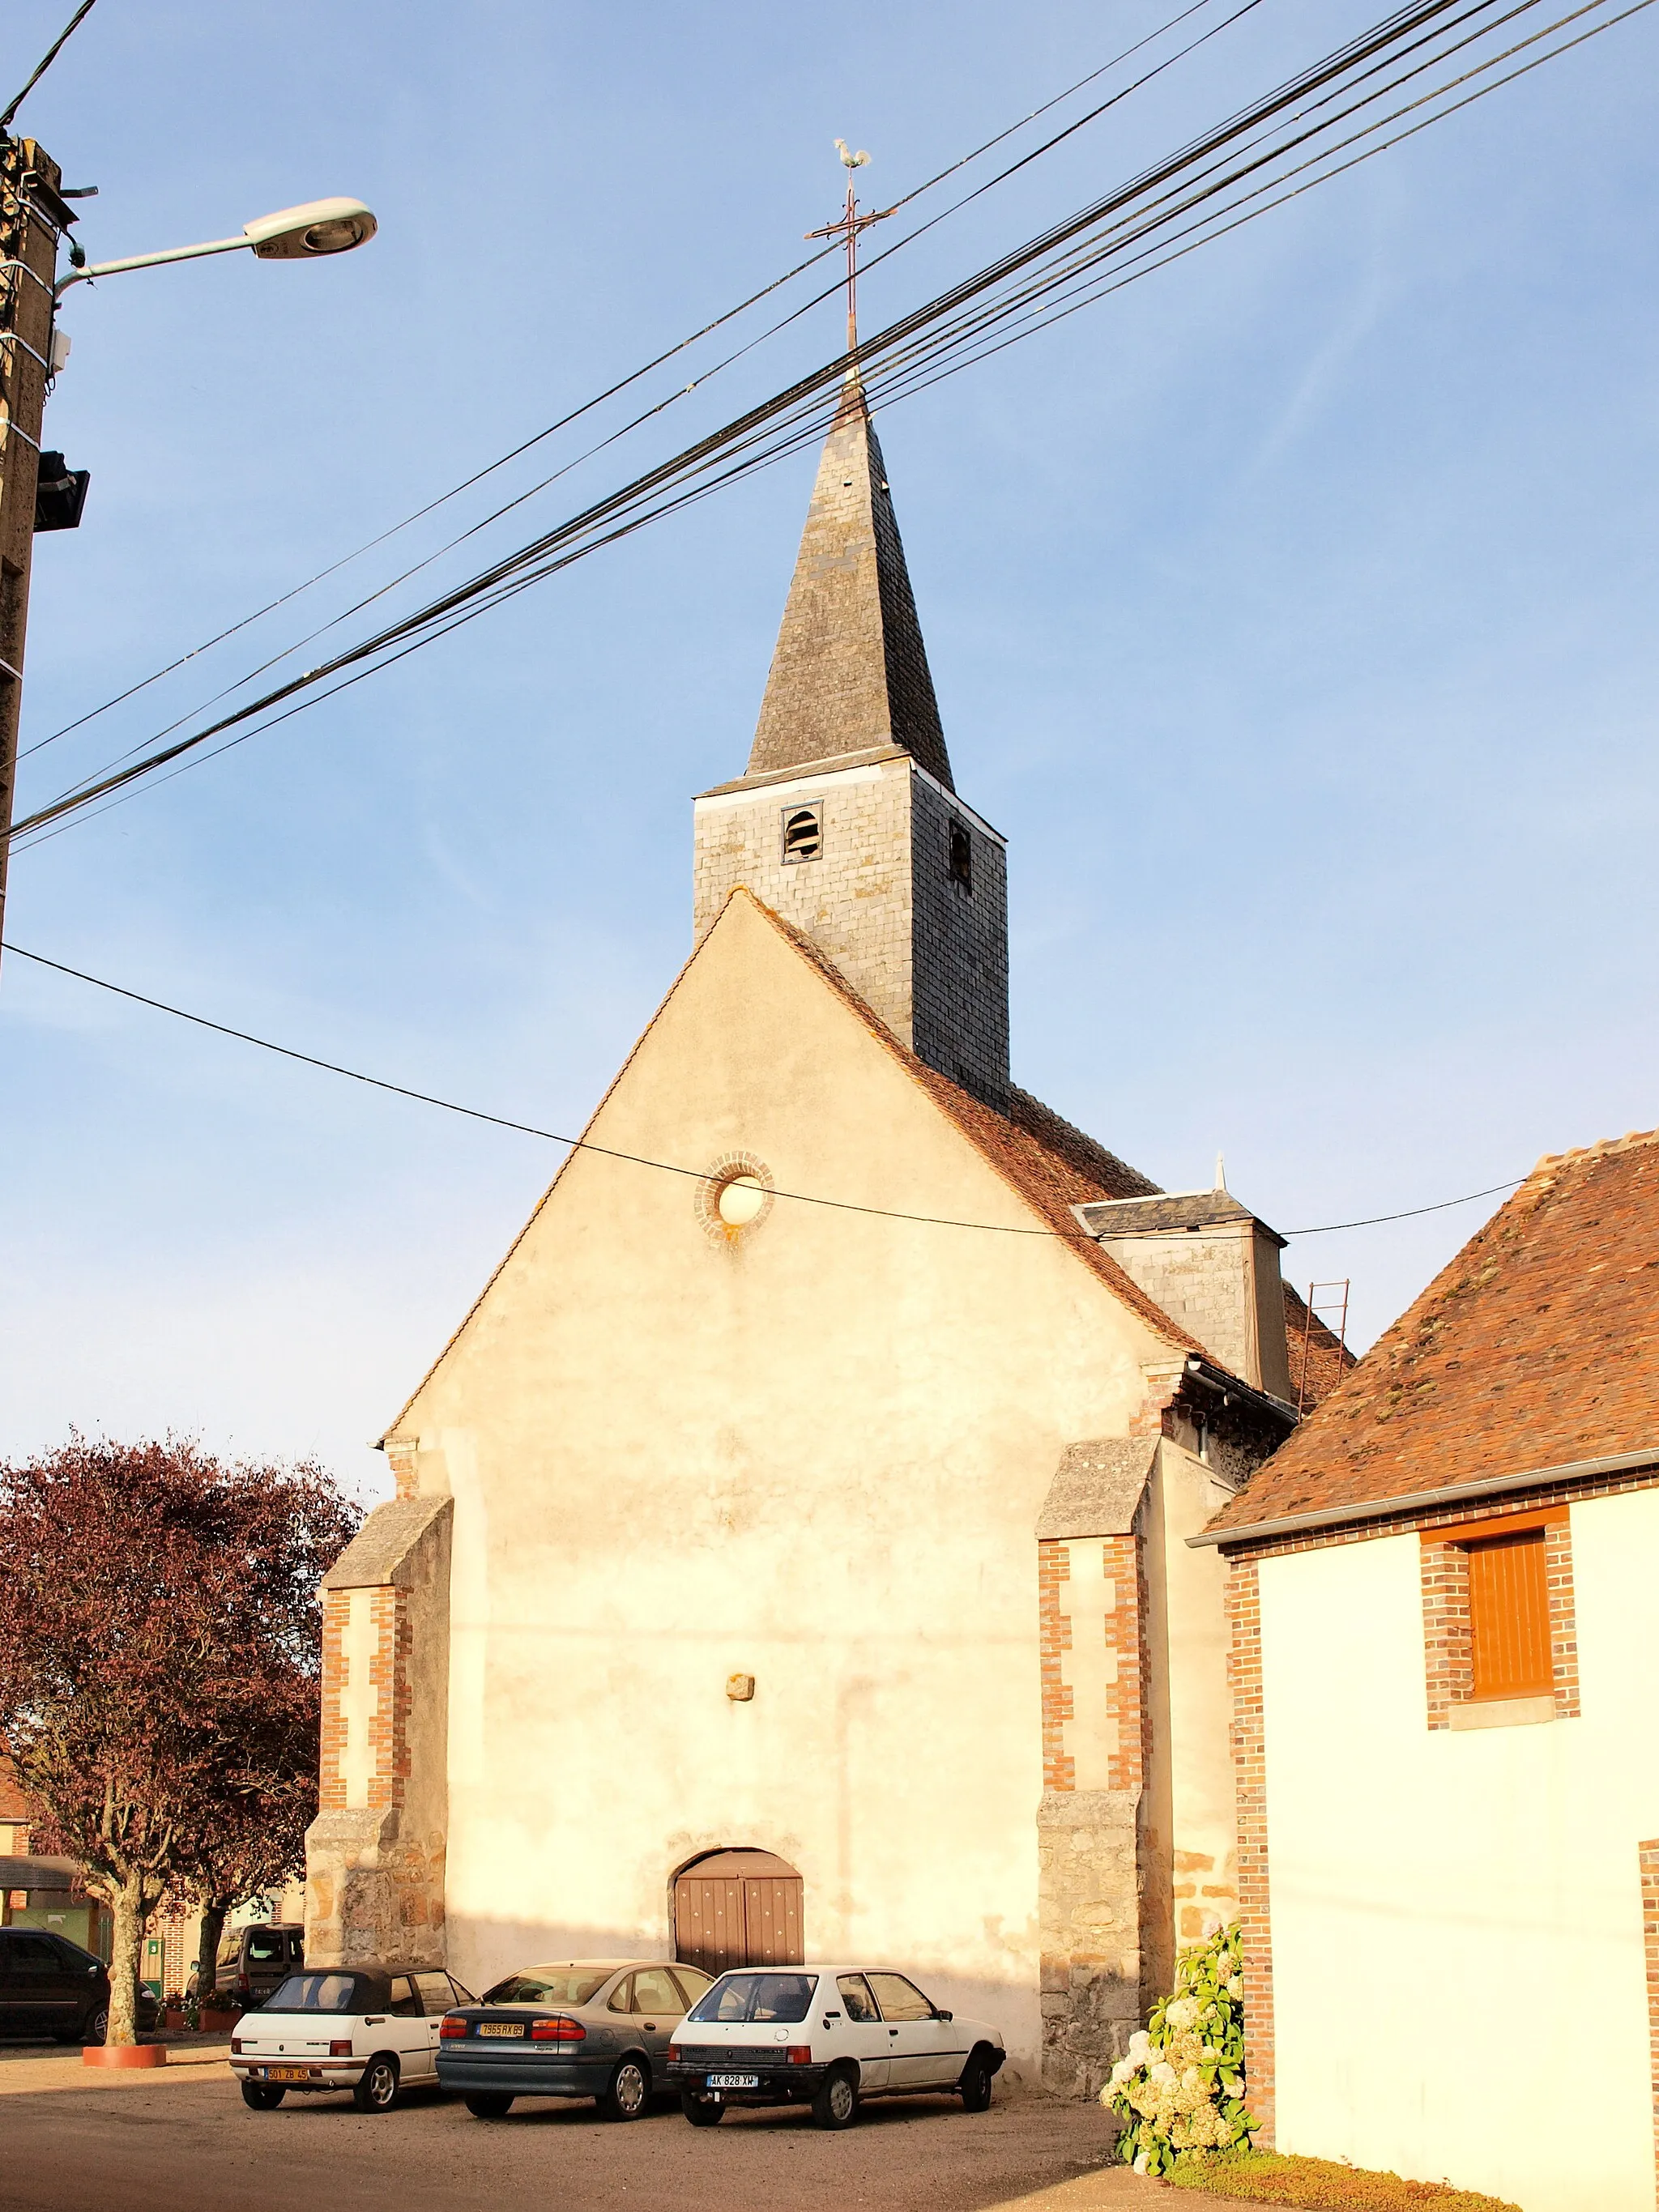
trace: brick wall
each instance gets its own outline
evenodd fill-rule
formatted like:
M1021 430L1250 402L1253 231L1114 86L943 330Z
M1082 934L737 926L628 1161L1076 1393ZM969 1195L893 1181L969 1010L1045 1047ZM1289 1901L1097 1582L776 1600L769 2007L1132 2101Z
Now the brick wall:
M1232 1560L1228 1579L1227 1607L1231 1635L1229 1674L1233 1702L1232 1739L1237 1792L1238 1914L1243 1940L1246 2055L1247 2104L1257 2124L1256 2144L1264 2149L1273 2145L1275 2122L1274 2028L1259 1578L1256 1562L1252 1559Z
M1659 2165L1659 1838L1638 1844L1638 1864L1644 1932L1646 1991L1649 2027L1650 2085L1656 2165Z

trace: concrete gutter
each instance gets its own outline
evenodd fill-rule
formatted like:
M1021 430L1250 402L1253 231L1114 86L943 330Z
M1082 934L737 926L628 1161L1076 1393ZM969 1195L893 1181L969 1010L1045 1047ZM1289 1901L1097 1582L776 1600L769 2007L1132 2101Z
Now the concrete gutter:
M1628 1471L1651 1465L1659 1469L1659 1443L1633 1452L1561 1464L1504 1476L1491 1476L1435 1489L1308 1510L1250 1524L1207 1528L1185 1540L1189 1547L1243 1545L1311 1529L1395 1516L1402 1513L1423 1511L1541 1486Z

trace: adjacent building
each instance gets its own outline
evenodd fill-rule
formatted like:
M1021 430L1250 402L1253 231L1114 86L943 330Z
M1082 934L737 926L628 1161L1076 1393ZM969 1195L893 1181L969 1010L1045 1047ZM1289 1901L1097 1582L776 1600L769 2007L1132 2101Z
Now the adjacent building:
M1486 2191L1534 2212L1652 2212L1659 2091L1659 1132L1547 1158L1196 1543L1229 1562L1249 2100L1277 2147Z
M552 1186L383 1441L398 1486L326 1578L322 1809L309 1838L307 1958L441 1956L475 1988L529 1960L645 1952L708 1964L854 1954L909 1967L942 2002L998 2020L1024 2075L1089 2094L1168 1978L1175 1949L1237 1911L1223 1561L1188 1545L1343 1367L1341 1350L1281 1285L1279 1237L1223 1188L1170 1195L1018 1086L1010 1070L1006 841L956 787L878 442L854 382L828 436L748 766L695 801L695 949Z

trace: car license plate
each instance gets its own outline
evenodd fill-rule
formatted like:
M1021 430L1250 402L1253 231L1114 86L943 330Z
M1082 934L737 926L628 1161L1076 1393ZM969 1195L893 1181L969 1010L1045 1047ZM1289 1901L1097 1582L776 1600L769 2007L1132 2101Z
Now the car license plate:
M522 2023L486 2023L477 2026L477 2033L482 2038L512 2039L521 2039L525 2032Z
M757 2088L760 2085L760 2077L757 2074L712 2073L706 2076L706 2087L712 2088Z
M307 2082L310 2077L310 2069L298 2066L270 2066L264 2069L264 2078L271 2081L288 2082Z

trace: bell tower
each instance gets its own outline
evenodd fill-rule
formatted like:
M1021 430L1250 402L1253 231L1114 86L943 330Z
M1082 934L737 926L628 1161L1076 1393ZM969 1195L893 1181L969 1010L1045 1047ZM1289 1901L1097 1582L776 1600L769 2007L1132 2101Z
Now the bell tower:
M695 800L695 927L699 941L733 889L741 884L811 939L878 1017L926 1063L1004 1112L1009 1089L1006 840L957 795L882 455L857 374L849 375L822 458L745 774Z

